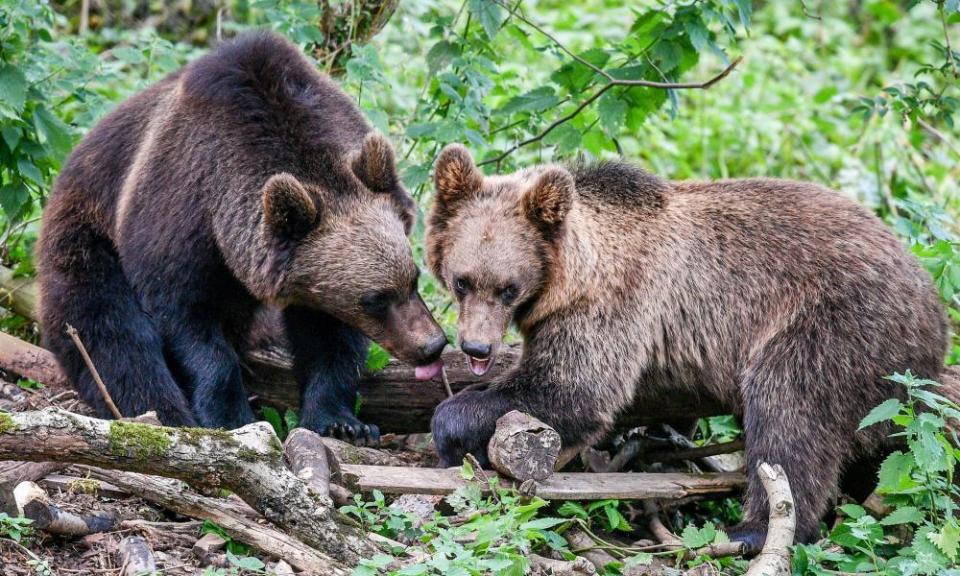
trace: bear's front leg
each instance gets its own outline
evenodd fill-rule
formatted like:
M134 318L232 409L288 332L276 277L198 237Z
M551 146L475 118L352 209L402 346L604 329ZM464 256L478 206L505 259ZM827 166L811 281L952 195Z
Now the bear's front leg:
M291 306L284 309L284 320L294 359L294 371L302 389L300 425L317 433L360 443L378 444L380 435L378 426L361 422L354 414L358 381L364 367L369 340L361 334L333 317L305 307Z
M168 349L177 367L176 374L186 380L185 384L190 393L191 406L199 424L204 427L214 428L235 429L255 421L254 415L248 400L238 356L233 347L226 338L217 322L186 319L182 318L166 329Z
M432 434L440 456L440 467L458 466L468 453L472 454L483 467L488 467L487 445L495 430L497 419L513 409L523 409L518 406L512 406L506 397L484 384L478 384L470 387L445 400L436 408L431 423Z

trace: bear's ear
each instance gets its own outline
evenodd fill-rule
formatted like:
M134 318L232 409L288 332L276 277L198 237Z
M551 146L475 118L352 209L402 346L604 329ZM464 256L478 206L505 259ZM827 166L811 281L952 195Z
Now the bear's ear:
M441 205L449 205L459 200L467 198L479 191L482 185L483 177L474 162L472 157L466 148L459 144L450 144L442 150L435 163L435 174L436 202Z
M276 237L285 240L296 240L303 237L314 228L317 219L318 211L316 204L307 191L297 178L287 173L280 173L272 176L263 187L262 192L264 215L265 221L268 231Z
M542 172L531 187L525 191L521 200L523 212L528 219L543 232L549 236L556 231L565 220L573 201L575 190L575 180L568 170L558 167L550 167Z
M375 132L371 132L366 136L360 150L351 159L351 169L356 176L366 187L375 192L393 192L398 186L398 179L396 171L394 152L391 144L385 137Z

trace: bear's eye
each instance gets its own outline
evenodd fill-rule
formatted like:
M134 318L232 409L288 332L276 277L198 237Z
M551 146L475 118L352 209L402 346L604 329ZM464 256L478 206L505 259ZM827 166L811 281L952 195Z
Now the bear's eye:
M458 297L463 297L466 295L470 288L469 282L463 277L458 277L454 283L454 290Z
M372 316L376 316L381 315L386 312L392 301L394 295L390 292L376 292L363 296L360 303L363 311Z
M504 288L500 293L500 297L502 302L506 305L512 304L516 299L518 295L519 291L518 287L512 284Z

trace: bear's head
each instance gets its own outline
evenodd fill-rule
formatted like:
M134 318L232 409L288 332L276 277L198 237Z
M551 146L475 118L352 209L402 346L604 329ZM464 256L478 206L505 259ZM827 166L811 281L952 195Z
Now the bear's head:
M548 278L551 265L559 250L559 241L574 197L575 185L573 177L566 169L554 166L539 167L505 176L483 177L469 153L462 145L452 144L442 151L435 164L435 199L428 223L427 258L433 274L445 284L459 302L458 338L460 347L470 358L471 370L478 375L486 373L493 364L502 339L511 322L529 311Z
M326 176L322 185L299 179L287 172L270 177L262 189L264 235L268 241L275 297L282 303L311 307L329 314L364 333L400 360L416 365L418 378L430 378L440 370L440 354L447 342L445 334L427 309L417 289L419 271L413 259L407 235L413 225L415 204L397 177L392 146L381 136L372 132L359 149Z

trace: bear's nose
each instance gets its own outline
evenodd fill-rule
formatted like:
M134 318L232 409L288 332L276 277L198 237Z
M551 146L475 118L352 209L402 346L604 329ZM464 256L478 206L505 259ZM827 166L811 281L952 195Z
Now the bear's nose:
M464 341L461 346L461 348L465 353L474 358L482 360L488 358L492 349L490 344L473 341Z
M429 361L437 360L448 342L445 336L441 333L435 336L427 343L419 347L419 351L422 359Z

